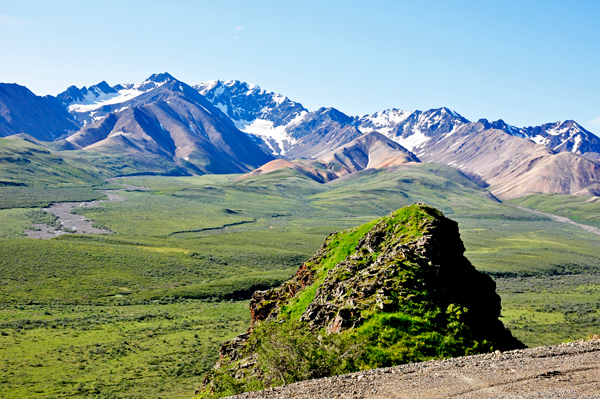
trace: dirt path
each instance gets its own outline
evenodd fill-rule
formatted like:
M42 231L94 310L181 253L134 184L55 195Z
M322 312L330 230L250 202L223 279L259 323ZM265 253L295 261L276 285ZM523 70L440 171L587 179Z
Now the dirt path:
M82 234L112 234L111 230L97 228L93 226L93 222L83 216L71 213L72 209L83 208L99 207L101 203L112 202L121 202L127 199L123 194L125 190L132 190L145 191L150 189L147 187L135 186L117 183L125 188L118 190L98 190L107 196L107 200L80 202L67 202L55 203L41 210L51 213L57 217L60 226L51 226L44 224L32 224L32 230L25 230L26 236L30 238L47 239L53 238L60 235L73 233ZM106 179L107 182L115 183L117 178Z
M371 398L375 399L430 398L600 398L600 340L570 343L554 346L512 351L411 364L298 383L264 391L239 395L232 398L263 398L267 399L294 398L298 399L321 398Z
M520 210L521 210L541 215L549 217L559 222L568 223L579 227L587 231L595 234L600 235L600 229L588 225L577 223L572 220L565 217L555 215L546 213L536 210L516 205L512 205L515 207Z

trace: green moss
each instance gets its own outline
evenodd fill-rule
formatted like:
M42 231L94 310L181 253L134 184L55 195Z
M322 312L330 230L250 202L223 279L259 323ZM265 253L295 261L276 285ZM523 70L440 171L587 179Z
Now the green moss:
M441 212L436 209L428 207L424 208L418 205L411 205L400 209L386 217L374 220L352 229L338 233L331 237L327 245L327 254L319 264L312 266L314 271L314 283L304 289L283 308L281 314L284 318L299 319L306 310L309 304L314 300L316 292L330 270L337 264L353 253L359 242L367 232L380 222L386 223L389 231L392 235L389 239L394 239L399 236L403 236L402 242L411 241L423 235L423 225L428 221L432 220L433 216L441 216ZM341 274L337 277L341 280L351 276ZM378 253L373 253L372 257L376 257Z
M375 313L361 326L354 331L349 332L357 342L365 342L365 352L360 361L359 368L366 369L384 367L411 362L468 355L489 351L493 349L486 341L479 342L471 338L471 333L469 329L462 321L462 316L468 311L456 305L450 305L445 311L435 308L427 310L406 307L400 311L391 313Z
M331 239L327 247L327 254L320 264L313 266L315 270L315 278L314 283L304 289L287 305L282 310L282 316L285 318L299 319L309 305L314 299L318 286L324 281L328 271L332 269L338 263L354 252L359 240L380 220L378 219L342 233L336 233Z

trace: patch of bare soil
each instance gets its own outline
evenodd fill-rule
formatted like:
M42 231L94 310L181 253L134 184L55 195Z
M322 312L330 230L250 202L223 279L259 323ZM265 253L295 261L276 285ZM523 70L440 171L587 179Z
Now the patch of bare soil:
M277 388L234 396L234 398L264 398L268 399L293 398L363 398L384 399L407 398L574 398L600 398L600 340L593 340L520 350L417 363L297 383Z

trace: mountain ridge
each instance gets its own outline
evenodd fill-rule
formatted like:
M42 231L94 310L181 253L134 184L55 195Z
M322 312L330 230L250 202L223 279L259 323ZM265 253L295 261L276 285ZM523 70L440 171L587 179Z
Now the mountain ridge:
M277 158L285 159L295 166L286 165L325 182L338 175L339 171L362 170L365 166L350 165L362 156L357 152L345 161L334 160L336 171L328 167L330 155L338 156L364 134L377 132L409 151L415 159L451 165L491 186L500 197L511 198L517 195L539 192L553 192L582 195L597 192L598 174L595 162L600 161L600 139L572 120L544 124L540 126L518 128L500 120L490 122L485 119L472 122L447 107L420 111L385 110L368 115L350 116L334 108L321 108L310 112L299 103L284 96L238 80L224 81L216 80L189 86L165 72L153 75L136 84L125 83L111 86L105 81L82 89L72 86L56 96L38 97L23 87L0 85L0 135L7 136L23 133L42 141L56 140L47 148L119 156L121 163L128 156L155 157L159 164L167 163L188 174L249 172ZM522 166L516 174L509 170L507 156L518 157L523 162L541 152L534 147L535 142L546 147L540 167ZM486 162L497 165L495 172L485 167L478 153L487 153ZM559 152L585 157L588 161L570 155L555 157ZM366 167L385 167L385 162L380 165L367 162ZM467 146L468 142L478 142L481 147ZM18 94L1 94L9 88ZM258 172L274 168L272 163ZM37 125L27 124L35 117ZM531 151L526 155L519 146Z

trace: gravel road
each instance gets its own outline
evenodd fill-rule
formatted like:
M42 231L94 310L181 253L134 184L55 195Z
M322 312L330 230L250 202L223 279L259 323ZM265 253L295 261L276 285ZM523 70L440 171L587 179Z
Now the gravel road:
M543 398L600 398L600 340L568 343L554 346L512 351L417 363L298 383L263 391L238 395L231 398L279 398L367 398L382 399L405 398Z
M560 216L542 212L534 209L527 208L522 206L514 205L515 208L525 211L549 217L556 221L571 224L579 227L587 231L595 234L600 236L600 229L588 225L577 223L572 220L565 217Z

